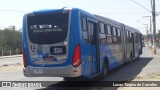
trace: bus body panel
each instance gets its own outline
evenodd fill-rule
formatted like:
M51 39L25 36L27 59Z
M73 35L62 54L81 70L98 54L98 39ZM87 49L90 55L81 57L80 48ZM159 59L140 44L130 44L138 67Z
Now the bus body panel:
M79 44L79 38L78 38L79 36L77 32L79 31L79 28L77 27L78 25L79 26L77 21L79 20L74 20L78 18L77 12L76 11L72 13L71 14L71 18L70 20L71 24L69 25L70 33L69 31L67 42L68 40L68 48L69 48L67 52L68 54L65 62L61 63L58 63L54 64L56 63L50 64L49 62L49 65L45 64L35 64L31 62L31 58L28 57L30 57L34 54L32 52L31 54L30 47L25 48L25 50L23 50L27 53L28 51L28 54L26 54L27 58L28 66L24 71L25 76L30 75L28 74L29 72L31 77L33 75L36 74L36 71L41 71L43 72L39 74L40 76L44 74L44 76L50 76L48 75L55 76L53 75L57 76L55 72L60 71L62 71L61 75L59 75L64 77L67 76L67 77L72 76L76 76L76 78L78 74L78 76L82 75L78 73L81 73L81 64L80 66L75 68L75 67L72 66L72 61L74 50L76 45ZM31 43L29 39L27 41L26 38L25 38L22 40L26 43L22 43L25 45L26 44L27 46L29 42L29 45L34 45L36 47L36 46L35 44ZM27 33L26 27L23 27L24 32L25 32L23 37L28 37L26 31ZM64 69L64 73L62 67L67 67L65 71ZM42 52L48 51L46 50L50 50L48 49L43 51ZM48 48L49 45L43 45L46 46ZM26 25L23 26L27 26L26 23L23 23ZM46 55L42 53L41 53L39 54ZM48 73L45 72L52 72L50 73L46 74ZM25 18L24 22L27 20ZM56 68L52 70L51 68ZM77 72L73 72L75 71L77 70ZM74 25L75 23L77 26ZM53 47L55 45L54 43ZM37 46L37 47L39 46L37 44ZM36 49L40 49L38 48L36 48ZM68 75L65 74L69 73L68 74ZM30 52L30 56L29 54Z
M105 18L96 16L88 13L82 10L75 8L68 10L60 9L43 11L39 11L31 13L31 17L33 13L36 16L45 14L48 15L51 13L59 13L63 12L64 13L69 12L68 30L66 38L62 41L57 43L51 44L53 43L47 44L42 44L38 43L41 41L35 41L39 44L34 43L30 41L30 37L28 32L29 28L27 19L30 14L24 15L23 22L22 43L23 47L23 51L26 56L27 64L28 66L24 68L24 75L30 77L35 76L33 77L44 76L50 76L71 77L76 77L83 76L89 78L91 78L95 76L95 75L102 74L104 69L104 64L107 60L108 64L108 69L110 70L121 65L126 62L130 61L130 53L132 52L135 57L139 57L139 53L142 48L141 45L140 40L139 38L139 42L135 43L136 37L135 33L140 34L140 32L132 28L118 22ZM107 35L101 34L99 30L100 30L99 23L101 22L109 26L115 27L119 29L121 34L120 38L121 42L119 43L110 43L112 44L107 43ZM80 53L81 55L80 64L78 67L74 67L73 64L73 59L75 51L75 49L78 44L80 47ZM87 31L87 36L89 37L89 41L87 42L85 41L83 37L82 24L81 16L85 17L87 21L87 27L89 31ZM65 48L66 52L65 54L61 55L57 55L51 54L51 48L62 48L58 46L61 46ZM126 27L129 32L133 33L134 38L130 43L126 43L127 39L126 31ZM54 63L48 62L39 63L35 63L36 61L45 60L50 60L50 58L56 58ZM90 42L91 40L90 39L93 39L94 43ZM60 38L53 38L58 40ZM60 52L62 51L58 49L59 53ZM31 26L34 28L34 25ZM112 38L113 40L113 35Z
M97 48L96 44L91 44L90 40L87 42L84 40L82 34L83 34L82 29L82 24L80 30L81 31L80 34L81 37L80 37L82 49L82 63L83 67L82 72L83 70L83 76L90 78L93 78L91 77L95 75L99 72L98 68L99 70L98 66L100 66L97 62L99 61L96 61L100 59L97 59L97 52L96 48ZM88 24L95 26L94 30L90 32L88 30L88 34L87 37L91 38L90 37L91 33L95 32L94 33L95 37L97 37L97 35L95 35L98 30L97 25L97 20L90 14L81 10L80 11L79 13L81 18L84 14L85 16L85 17L88 23L86 24L90 25ZM90 30L92 30L88 27L86 27ZM99 43L96 41L95 39L95 43ZM81 19L80 22L82 22ZM99 63L100 65L100 62Z
M26 69L22 69L24 70L24 76L31 77L43 77L41 76L50 77L77 77L81 76L81 71L80 73L81 69L81 66L80 66L76 68L75 68L71 65L66 65L68 66L58 67L45 67L41 68L43 67L28 66L27 65ZM79 71L77 72L72 72L74 71Z
M51 50L48 49L51 49L52 46L57 46L53 44L47 44L49 45L45 44L38 44L32 43L29 39L28 37L26 41L25 41L28 46L26 51L30 52L29 53L29 56L26 56L30 58L27 58L27 59L29 63L29 65L34 66L41 66L39 67L44 66L48 66L48 67L53 65L51 64L46 65L48 64L46 63L45 62L41 64L42 63L38 64L37 64L36 60L39 61L37 60L41 61L42 59L42 61L48 58L49 55L51 55ZM27 30L30 28L28 27L26 27L27 31L26 29L25 34L27 38L29 34ZM42 12L37 12L34 14L39 14ZM26 26L29 26L27 24L26 22ZM61 46L61 43L57 43L60 44ZM48 13L50 12L45 12ZM66 50L68 50L67 48ZM68 37L67 38L68 40Z

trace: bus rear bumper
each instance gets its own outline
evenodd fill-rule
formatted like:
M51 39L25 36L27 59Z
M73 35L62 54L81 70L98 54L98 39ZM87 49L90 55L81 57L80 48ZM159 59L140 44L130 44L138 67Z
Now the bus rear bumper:
M24 76L29 77L77 77L81 76L81 66L75 67L74 67L71 65L64 67L37 67L27 66L27 67L23 69L23 72Z

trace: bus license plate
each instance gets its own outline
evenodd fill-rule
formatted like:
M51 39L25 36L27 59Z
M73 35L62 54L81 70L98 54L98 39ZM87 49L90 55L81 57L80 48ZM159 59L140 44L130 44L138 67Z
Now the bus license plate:
M40 69L35 69L34 72L36 74L42 74L42 70Z
M63 53L63 49L61 48L54 48L53 53L58 53L56 54L60 53Z
M65 48L64 46L58 46L56 47L51 47L51 54L65 54L66 53Z

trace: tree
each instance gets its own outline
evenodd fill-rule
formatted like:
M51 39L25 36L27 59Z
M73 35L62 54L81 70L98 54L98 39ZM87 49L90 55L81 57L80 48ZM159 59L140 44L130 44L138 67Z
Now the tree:
M159 31L156 36L158 37L156 38L160 38L160 30L157 31Z
M3 51L1 50L6 51L3 53L5 54L3 55L8 54L9 50L12 50L12 54L16 54L17 52L16 53L17 50L20 51L22 50L22 46L21 45L22 41L21 36L22 38L22 33L17 30L16 30L15 26L12 25L10 26L9 27L2 30L0 30L0 51Z

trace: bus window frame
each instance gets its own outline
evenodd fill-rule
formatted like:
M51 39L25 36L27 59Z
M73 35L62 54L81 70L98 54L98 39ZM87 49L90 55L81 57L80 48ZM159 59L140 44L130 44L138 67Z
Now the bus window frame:
M117 29L117 43L120 44L122 43L122 39L121 41L122 37L121 39L121 33L122 29L121 31L118 27Z
M99 22L98 25L99 26L99 31L100 33L105 34L105 24L103 22ZM102 25L103 25L103 30L102 30ZM103 31L103 32L102 32Z
M89 43L89 38L88 27L88 23L87 16L81 14L80 18L81 20L81 26L82 36L83 40L87 43ZM83 19L87 20L86 21L86 30L84 30L84 28L83 24L84 26ZM85 38L84 34L85 35L84 33L86 33L87 36L86 37L88 38Z
M111 26L112 25L106 24L106 29L107 27L106 31L107 30L106 34L107 33L107 35L112 35ZM108 32L109 30L110 32L109 34Z

